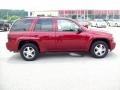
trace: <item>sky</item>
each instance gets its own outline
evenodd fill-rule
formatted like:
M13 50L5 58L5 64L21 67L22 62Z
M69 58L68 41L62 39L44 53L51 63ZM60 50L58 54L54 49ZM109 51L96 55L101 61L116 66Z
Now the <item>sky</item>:
M120 10L120 0L0 0L0 9L21 9L19 10L23 9L29 11L35 11L50 10L58 10L69 9L67 10L71 9L73 10L76 9L86 9L101 10L111 10L115 9Z

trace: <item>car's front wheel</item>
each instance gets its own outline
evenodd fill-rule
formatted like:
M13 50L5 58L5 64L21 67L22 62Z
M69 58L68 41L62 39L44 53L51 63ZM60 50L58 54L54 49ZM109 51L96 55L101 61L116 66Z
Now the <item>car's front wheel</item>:
M108 44L106 42L102 41L97 41L93 43L90 49L90 52L93 57L97 58L101 58L105 57L108 53Z
M26 43L28 44L23 45L21 49L20 48L20 53L23 59L27 61L32 61L36 59L39 53L38 48L36 47L37 46L31 43Z

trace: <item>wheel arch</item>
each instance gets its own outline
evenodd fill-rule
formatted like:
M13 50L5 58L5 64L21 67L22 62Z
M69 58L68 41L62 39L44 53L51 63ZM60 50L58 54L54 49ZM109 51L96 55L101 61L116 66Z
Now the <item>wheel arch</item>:
M91 41L89 49L90 52L90 49L93 43L97 41L103 41L107 43L105 44L107 44L109 49L111 49L110 43L108 39L104 38L96 38L92 40Z
M40 48L38 42L33 40L21 40L20 42L19 40L18 49L19 51L23 45L27 43L31 43L37 46L37 47L40 52Z

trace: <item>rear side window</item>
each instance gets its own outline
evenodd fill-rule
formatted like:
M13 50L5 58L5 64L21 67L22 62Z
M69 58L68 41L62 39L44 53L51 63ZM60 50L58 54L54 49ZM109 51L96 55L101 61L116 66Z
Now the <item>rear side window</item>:
M35 27L35 31L43 31L47 32L48 31L53 31L53 24L52 19L38 19L38 20Z
M27 31L31 25L32 23L32 19L20 19L22 20L17 20L13 25L11 28L11 31Z

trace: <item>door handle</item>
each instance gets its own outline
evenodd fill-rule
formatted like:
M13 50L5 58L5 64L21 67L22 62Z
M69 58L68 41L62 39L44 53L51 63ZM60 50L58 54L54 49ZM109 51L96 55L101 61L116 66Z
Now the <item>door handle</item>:
M38 37L40 35L33 35L34 37Z

